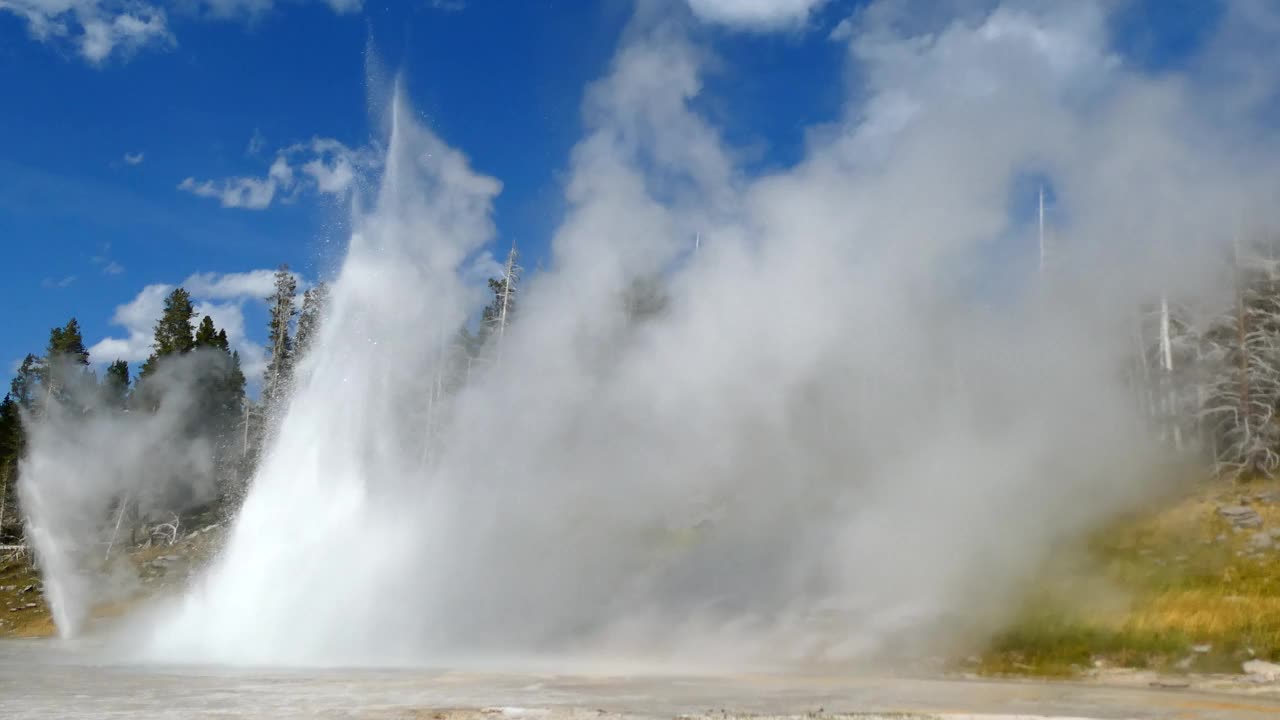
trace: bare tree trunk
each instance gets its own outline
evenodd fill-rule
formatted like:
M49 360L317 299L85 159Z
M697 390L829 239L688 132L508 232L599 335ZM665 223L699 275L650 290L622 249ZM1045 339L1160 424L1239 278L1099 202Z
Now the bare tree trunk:
M1143 409L1150 423L1156 419L1156 409L1154 399L1152 395L1147 356L1147 349L1143 337L1141 312L1136 318L1135 338L1138 352L1137 356L1138 374L1138 379L1140 386L1139 402L1143 403Z
M1239 412L1243 428L1243 441L1240 447L1249 448L1252 438L1249 369L1249 352L1247 344L1248 324L1243 281L1240 270L1240 259L1239 238L1236 237L1233 247L1234 253L1236 296L1238 358L1239 384ZM1248 470L1249 458L1242 458L1245 464L1244 471Z
M1176 412L1176 398L1173 377L1173 365L1172 346L1170 334L1170 316L1167 296L1161 295L1160 339L1162 371L1162 380L1165 408L1166 422L1172 433L1175 450L1181 452L1183 448L1182 443L1181 429Z
M7 516L7 499L9 487L9 477L11 473L11 468L7 465L1 472L2 481L0 481L0 538L4 537L5 523Z

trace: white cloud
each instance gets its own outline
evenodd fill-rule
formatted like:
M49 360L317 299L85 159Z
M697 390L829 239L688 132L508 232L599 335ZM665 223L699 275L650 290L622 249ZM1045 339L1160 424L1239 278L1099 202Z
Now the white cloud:
M245 326L244 309L247 302L264 302L274 290L274 269L258 269L237 273L194 273L180 283L193 297L196 323L205 315L210 316L218 329L226 331L231 348L240 353L243 372L251 380L261 375L266 366L267 356L263 346L249 337ZM111 322L126 331L123 337L106 337L92 346L90 352L93 362L103 364L120 358L129 362L140 362L149 356L152 350L154 324L163 311L165 297L176 287L168 284L147 285L131 302L117 307Z
M110 275L117 275L123 273L125 269L124 266L110 257L111 242L104 242L101 246L101 252L90 259L93 265L100 266L103 274Z
M107 363L118 359L133 363L142 361L150 354L153 336L153 326L163 310L165 296L174 288L170 285L162 284L147 285L131 302L117 307L112 317L112 324L122 327L128 332L124 338L106 337L89 348L91 360L96 363Z
M40 42L71 45L89 64L100 65L113 56L123 59L144 48L162 49L176 46L177 41L170 29L167 15L160 3L153 4L142 0L0 0L0 12L9 12L25 20L30 37ZM238 19L251 20L268 12L275 6L275 0L190 0L172 5L192 17L220 20ZM361 11L363 0L322 0L324 4L339 15Z
M689 8L703 21L752 31L768 31L794 28L804 25L814 11L827 2L827 0L688 0Z
M266 139L260 129L255 128L246 149L246 155L253 156L259 155L265 147Z
M142 163L144 159L144 153L140 151L135 153L130 153L126 152L123 157L124 162L129 165L138 165Z
M274 292L274 279L275 271L270 269L260 269L239 273L197 273L190 276L183 282L183 286L196 297L214 300L243 299L248 298L263 299Z
M216 180L197 181L194 177L185 178L177 188L202 197L217 199L224 208L264 209L270 207L279 192L289 192L291 198L300 192L309 191L332 195L345 195L352 187L361 171L378 166L379 156L370 148L351 148L336 140L328 138L313 138L310 142L291 145L278 151L264 178L240 176ZM260 149L260 135L256 132L250 143L250 155Z
M46 288L57 289L65 288L69 286L77 279L75 275L70 275L58 279L50 278L46 278L42 280L42 286Z
M71 44L79 55L92 64L99 65L113 55L125 57L144 47L173 46L176 42L168 27L166 13L159 7L143 2L118 3L101 0L0 0L0 10L17 15L26 21L29 35L41 42Z
M429 7L435 10L446 12L456 12L465 9L466 5L465 0L429 0Z
M293 184L293 172L287 161L281 156L274 161L265 178L243 177L234 177L218 181L208 180L199 183L192 177L187 177L177 187L198 196L218 199L224 208L264 209L270 206L278 189L288 190Z

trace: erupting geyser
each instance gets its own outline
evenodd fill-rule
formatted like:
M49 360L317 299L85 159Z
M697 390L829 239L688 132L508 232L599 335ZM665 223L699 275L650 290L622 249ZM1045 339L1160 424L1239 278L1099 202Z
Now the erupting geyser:
M1121 371L1134 342L1128 308L1174 287L1199 288L1198 264L1250 199L1272 186L1269 171L1231 151L1232 135L1205 131L1203 92L1131 72L1109 52L1105 13L1094 3L1067 3L1039 13L1003 8L918 35L874 11L846 30L863 81L843 120L810 134L804 158L793 167L752 178L692 102L701 91L700 58L679 18L642 2L608 74L586 92L586 136L571 154L566 209L546 271L526 279L514 319L470 367L459 370L454 340L482 300L464 268L495 236L490 212L500 186L425 127L396 92L377 190L353 213L353 232L318 341L299 367L295 390L221 556L151 628L147 652L170 661L279 664L405 663L573 653L728 662L845 659L930 649L998 619L1015 599L1010 593L1054 543L1139 497L1157 452ZM1046 178L1059 201L1049 262L1037 267L1026 178ZM1024 287L979 287L1019 276Z

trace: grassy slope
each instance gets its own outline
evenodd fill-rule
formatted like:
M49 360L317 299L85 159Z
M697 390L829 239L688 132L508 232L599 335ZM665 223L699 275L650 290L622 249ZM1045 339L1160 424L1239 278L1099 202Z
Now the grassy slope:
M37 574L25 558L14 558L0 561L0 637L44 637L54 635L55 629L43 597L39 590L41 583Z
M1097 534L1082 553L1061 554L1046 566L1042 580L1026 600L1021 618L993 640L980 662L981 671L992 674L1076 675L1092 667L1123 666L1178 672L1240 672L1241 662L1253 658L1280 661L1280 537L1273 548L1259 551L1250 546L1254 534L1280 528L1280 504L1252 499L1263 493L1280 493L1277 483L1205 486L1152 514L1122 519ZM1260 529L1238 530L1216 513L1219 506L1239 504L1244 497L1265 521Z
M103 595L92 611L93 620L110 618L121 614L139 600L180 587L191 572L209 560L220 544L221 532L215 531L190 535L171 546L166 545L131 549L126 556L117 556L117 562L124 564L130 577L136 577L139 582L123 590L117 587L111 596ZM43 585L37 571L31 565L28 557L0 559L0 637L50 637L56 634L56 629L41 590ZM171 560L160 565L157 560L166 558Z

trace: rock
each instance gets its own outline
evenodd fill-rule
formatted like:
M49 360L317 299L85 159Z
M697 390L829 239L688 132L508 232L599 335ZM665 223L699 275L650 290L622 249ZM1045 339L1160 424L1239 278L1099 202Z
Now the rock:
M1243 670L1246 674L1270 681L1280 680L1280 664L1273 663L1259 660L1251 660L1243 663Z
M1258 493L1253 496L1253 501L1269 504L1274 504L1280 501L1280 492L1264 492Z
M1249 543L1251 548L1258 550L1263 550L1270 549L1274 543L1272 536L1268 533L1264 532L1256 532L1250 539Z
M36 585L32 584L22 588L19 592L19 594L25 594L32 591L36 589Z
M1212 649L1212 645L1207 643L1194 645L1191 648L1194 653L1201 654L1209 653Z
M1217 535L1215 539L1219 543L1227 541L1228 536L1224 533Z
M1235 506L1218 506L1217 513L1237 528L1247 528L1260 527L1262 524L1262 519L1258 513L1253 509L1249 507L1241 505Z
M37 603L28 603L23 606L26 608L35 608L38 606Z
M1189 670L1194 662L1194 656L1187 656L1175 664L1176 667L1181 670Z

